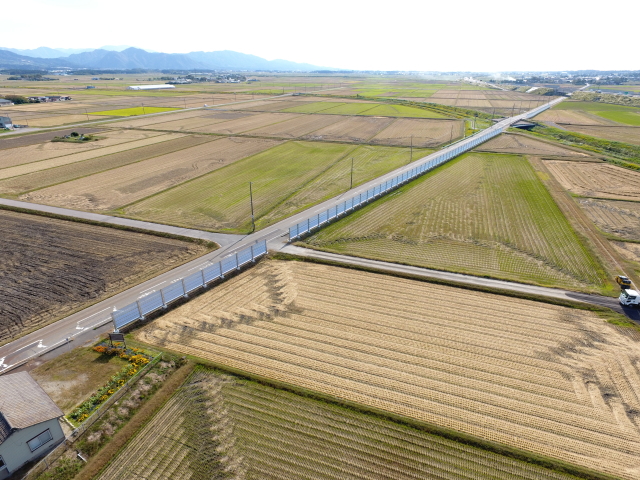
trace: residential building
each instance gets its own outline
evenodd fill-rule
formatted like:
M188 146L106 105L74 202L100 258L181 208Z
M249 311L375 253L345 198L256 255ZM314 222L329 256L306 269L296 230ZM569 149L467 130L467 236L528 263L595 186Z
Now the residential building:
M162 85L142 85L130 86L126 88L129 90L147 90L166 89L174 89L175 87L174 85L164 84Z
M4 479L27 463L42 457L65 439L59 420L64 414L45 392L26 371L18 373L0 376L0 480Z
M0 129L7 129L13 128L13 125L10 117L0 116Z
M11 106L15 104L9 100L8 100L1 98L0 99L0 107L2 107Z

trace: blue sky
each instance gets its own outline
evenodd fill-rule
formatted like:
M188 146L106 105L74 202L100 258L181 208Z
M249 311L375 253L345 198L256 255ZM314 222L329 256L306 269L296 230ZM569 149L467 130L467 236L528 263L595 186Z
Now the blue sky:
M637 20L640 16L640 1L614 0L604 2L484 0L360 1L230 1L192 0L188 2L133 0L22 0L19 5L20 15L5 15L2 26L4 47L33 48L41 46L74 48L97 47L104 45L132 45L151 50L175 53L193 51L234 50L271 59L278 58L340 68L397 70L483 71L600 69L640 69Z

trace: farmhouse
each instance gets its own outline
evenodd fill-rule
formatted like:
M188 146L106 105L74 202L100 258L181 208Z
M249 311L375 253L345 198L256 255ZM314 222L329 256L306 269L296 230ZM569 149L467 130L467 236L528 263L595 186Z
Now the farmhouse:
M1 98L0 99L0 107L7 106L11 106L15 104L9 100L8 100Z
M64 440L64 435L58 419L65 415L27 372L21 372L15 374L0 376L0 480L8 477L15 471L25 464L46 454Z
M28 97L28 100L31 102L39 102L41 103L46 102L48 101L48 97L44 96L31 96L33 97Z
M10 117L8 117L0 116L0 129L8 129L13 127Z
M164 84L162 85L142 85L130 86L126 88L129 90L148 90L169 89L174 89L175 87L174 85Z

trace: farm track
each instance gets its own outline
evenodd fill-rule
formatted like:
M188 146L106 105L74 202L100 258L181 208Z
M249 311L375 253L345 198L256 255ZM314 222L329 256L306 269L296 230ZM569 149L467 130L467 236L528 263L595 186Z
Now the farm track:
M194 435L178 425L186 425L182 418L203 410L200 398L210 408L200 416L212 443L225 447L225 472L237 478L332 480L352 479L421 480L427 475L443 479L510 479L535 480L545 478L561 480L566 476L437 437L381 419L337 407L203 368L198 368L174 396L111 463L98 479L105 480L119 478L131 472L150 480L173 477L174 472L181 472L181 478L203 479L215 475L215 462L209 462L209 470L194 465L194 456L187 447L194 447L191 439Z
M628 478L635 478L635 452L640 444L640 434L633 409L640 406L640 386L635 342L588 312L353 271L302 263L269 261L153 322L136 335L140 340L213 361L217 363L484 438ZM463 296L465 303L452 306L447 299Z
M85 306L89 305L205 252L204 247L172 240L29 215L0 210L0 217L4 232L0 244L0 253L3 260L0 266L0 341L5 341L37 327L42 326Z

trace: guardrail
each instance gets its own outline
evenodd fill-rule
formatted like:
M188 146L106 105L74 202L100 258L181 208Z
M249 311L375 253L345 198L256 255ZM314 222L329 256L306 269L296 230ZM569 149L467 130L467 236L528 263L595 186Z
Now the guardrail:
M349 214L358 208L407 183L455 157L500 134L513 123L523 118L530 118L542 112L563 99L559 98L526 113L503 120L491 127L475 134L440 151L432 154L414 162L417 166L371 188L365 192L354 196L345 201L290 227L289 232L289 241L294 240L342 216Z
M190 293L199 288L204 287L215 280L224 278L224 275L232 271L239 270L245 265L254 261L267 253L266 241L263 241L224 258L219 262L208 266L191 275L180 279L168 286L156 292L151 293L120 309L115 311L111 314L115 329L117 330L135 321L144 319L146 315L163 308L180 298L186 297Z

